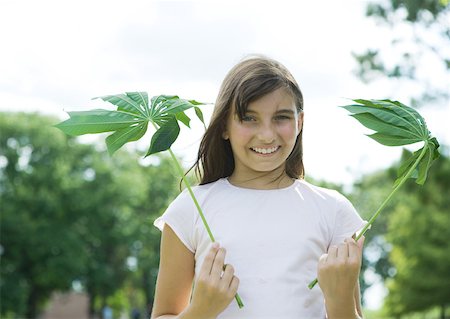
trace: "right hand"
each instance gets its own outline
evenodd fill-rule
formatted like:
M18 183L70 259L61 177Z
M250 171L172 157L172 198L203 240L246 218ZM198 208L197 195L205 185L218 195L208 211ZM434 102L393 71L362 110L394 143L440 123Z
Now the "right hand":
M239 284L239 279L234 274L234 267L228 264L224 267L224 263L226 252L224 248L220 247L218 243L213 243L203 262L198 278L195 284L190 307L192 312L198 314L198 318L215 318L229 305L236 295Z

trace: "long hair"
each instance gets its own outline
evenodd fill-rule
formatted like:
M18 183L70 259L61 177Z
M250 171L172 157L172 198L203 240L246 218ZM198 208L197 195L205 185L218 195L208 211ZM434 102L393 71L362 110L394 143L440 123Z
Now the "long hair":
M216 181L221 178L230 176L234 170L235 164L230 142L222 137L230 113L234 105L238 118L242 120L250 103L282 87L286 88L293 98L298 112L303 112L303 96L297 83L289 71L279 62L263 56L252 56L243 60L232 68L226 76L221 86L215 105L210 123L201 141L196 163L190 169L194 168L201 185ZM298 136L293 149L286 161L285 168L287 175L292 178L304 178L302 143L302 130Z

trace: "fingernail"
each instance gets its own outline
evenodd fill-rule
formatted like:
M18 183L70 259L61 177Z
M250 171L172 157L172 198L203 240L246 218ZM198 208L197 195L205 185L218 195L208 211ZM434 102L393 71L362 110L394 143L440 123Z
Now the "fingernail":
M220 246L221 245L217 242L214 242L212 245L212 246L214 249L218 249Z

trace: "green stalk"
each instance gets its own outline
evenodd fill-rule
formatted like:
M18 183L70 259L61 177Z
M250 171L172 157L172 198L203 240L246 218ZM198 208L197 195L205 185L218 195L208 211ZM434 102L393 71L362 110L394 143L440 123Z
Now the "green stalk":
M212 242L215 242L215 239L211 231L206 219L200 206L184 173L183 169L180 164L178 160L170 147L168 150L174 162L178 172L182 179L196 207L204 225L210 238ZM243 308L245 306L244 305L239 295L239 294L236 293L235 298L239 308ZM158 128L156 124L152 122L152 123L156 130Z
M420 162L422 158L425 154L427 150L429 141L427 140L424 145L420 154L416 161L414 163L398 184L392 191L369 220L368 222L363 228L360 233L356 236L355 241L357 241L369 230L373 223L379 215L382 209L386 206L389 201L398 190L410 177L414 170ZM316 279L309 283L308 287L311 289L317 284L318 280Z

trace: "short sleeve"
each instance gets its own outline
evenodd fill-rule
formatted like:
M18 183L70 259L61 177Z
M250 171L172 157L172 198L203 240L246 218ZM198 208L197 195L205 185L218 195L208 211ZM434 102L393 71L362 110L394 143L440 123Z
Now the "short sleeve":
M345 239L350 237L362 228L366 223L359 215L356 210L352 204L347 198L342 195L338 193L337 202L335 221L334 225L333 234L330 245L337 245L345 241Z
M191 199L186 191L183 191L169 206L163 214L153 222L155 226L162 231L165 224L169 225L183 244L192 252L195 253L195 247L193 238L195 219L195 207Z

